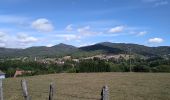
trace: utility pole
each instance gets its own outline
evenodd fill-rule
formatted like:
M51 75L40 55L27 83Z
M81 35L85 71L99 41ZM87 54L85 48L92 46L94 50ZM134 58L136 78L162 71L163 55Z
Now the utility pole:
M129 71L132 72L131 59L131 49L132 48L128 47L129 55Z

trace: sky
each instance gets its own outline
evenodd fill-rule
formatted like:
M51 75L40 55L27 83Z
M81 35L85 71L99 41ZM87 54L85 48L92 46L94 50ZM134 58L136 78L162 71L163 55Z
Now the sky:
M33 46L45 46L50 47L60 43L63 43L79 47L83 46L90 45L101 42L126 43L131 43L149 46L170 46L170 0L0 0L0 47L11 48L27 48Z

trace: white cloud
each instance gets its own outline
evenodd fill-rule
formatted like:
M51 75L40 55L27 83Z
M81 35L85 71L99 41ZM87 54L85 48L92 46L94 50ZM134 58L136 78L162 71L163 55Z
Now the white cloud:
M32 22L32 28L33 28L41 32L50 32L54 30L54 26L52 24L49 20L44 18L39 18L41 19L38 19Z
M17 37L17 41L21 43L27 44L37 42L39 40L37 38L30 36L26 35L28 34L20 33Z
M98 34L101 34L103 32L98 32L92 31L90 30L90 26L87 26L79 28L78 27L77 32L80 34L78 35L85 36L90 36Z
M162 43L164 40L161 38L152 38L147 41L150 43Z
M0 43L0 47L5 47L7 45L4 43Z
M69 41L73 40L78 42L83 38L90 36L94 36L101 33L102 32L95 32L90 30L90 26L81 27L74 30L73 31L72 25L68 25L65 30L64 32L69 34L59 34L58 34L54 36L62 40L64 39L65 41ZM69 33L68 32L69 30Z
M30 36L24 33L20 33L16 34L5 33L1 31L0 32L0 47L13 48L25 48L33 45L33 43L38 43L39 41L40 40L32 36Z
M167 5L168 3L168 1L161 1L156 3L155 2L155 7L160 6Z
M168 0L142 0L143 2L148 3L154 4L153 8L154 7L156 7L166 5L169 3Z
M67 26L66 26L65 30L68 31L72 31L73 29L73 25L71 24Z
M148 32L146 31L142 31L137 34L138 36L142 36L148 34Z
M97 44L95 43L83 43L85 44L81 44L77 47L82 47L92 45Z
M80 36L73 34L57 34L59 35L54 35L59 38L65 38L63 39L69 41L72 40L77 40L81 38Z
M46 47L50 47L55 46L53 44L50 44L46 45Z
M110 31L107 32L111 33L115 33L124 32L122 31L126 28L123 26L117 26L115 27L114 27L108 30Z
M6 33L2 32L0 32L0 37L2 37L6 36Z
M87 26L77 29L78 32L83 33L89 31L90 27L91 26Z
M0 42L4 42L8 39L6 39L7 34L3 32L0 32Z
M6 43L6 33L2 32L0 32L0 47L5 47L6 46L5 41Z
M8 36L8 34L3 32L0 32L0 47L6 47L6 45L9 39Z

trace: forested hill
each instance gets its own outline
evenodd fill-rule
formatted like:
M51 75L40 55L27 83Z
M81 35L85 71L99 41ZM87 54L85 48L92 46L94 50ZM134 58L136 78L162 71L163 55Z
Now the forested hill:
M75 56L87 55L85 56L96 54L113 54L128 53L130 50L132 54L137 54L145 56L157 56L170 55L170 46L152 47L150 47L142 45L134 44L117 43L105 42L101 42L103 43L99 43L92 45L86 46L78 48L79 47L74 47L74 46L61 43L57 45L50 47L41 46L37 47L32 47L24 49L14 49L4 48L0 48L0 58L13 57L27 57L25 56L32 57L39 56L39 57L43 56L42 57L46 56L47 57L54 57L70 55L77 55Z
M69 55L73 53L74 52L78 51L78 48L70 45L65 45L67 44L60 43L60 44L50 47L43 46L33 47L28 48L24 49L17 49L1 48L0 51L1 54L0 55L1 58L6 57L32 57L41 56L39 57L43 56L50 57L60 56Z

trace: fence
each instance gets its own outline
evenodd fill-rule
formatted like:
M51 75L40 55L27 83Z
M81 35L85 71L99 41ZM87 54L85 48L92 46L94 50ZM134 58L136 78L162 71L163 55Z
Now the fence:
M21 85L24 99L27 100L31 100L30 96L28 92L28 90L27 83L25 79L24 79L22 80L21 81ZM109 100L109 89L107 85L102 87L101 95L101 99L99 100ZM54 97L53 99L54 95L54 85L55 84L51 83L49 89L49 99L47 100L54 100ZM2 79L0 79L0 100L4 100L3 97L3 92Z

